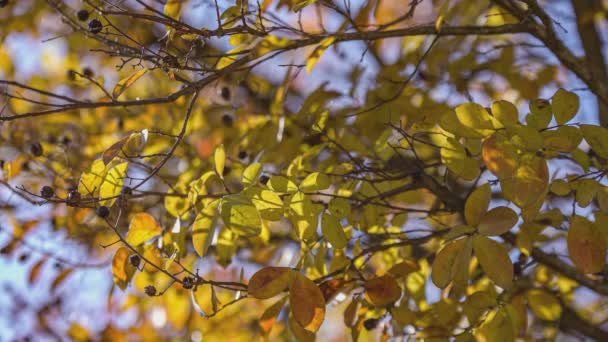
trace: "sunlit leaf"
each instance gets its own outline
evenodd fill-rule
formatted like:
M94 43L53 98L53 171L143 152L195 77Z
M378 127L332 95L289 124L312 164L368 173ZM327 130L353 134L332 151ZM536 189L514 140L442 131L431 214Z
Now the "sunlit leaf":
M526 294L527 301L530 308L535 315L539 318L546 321L553 321L557 320L561 317L562 309L560 302L555 296L548 292L543 290L537 289L530 289Z
M112 94L113 98L116 99L125 91L131 86L149 70L146 69L140 69L129 76L125 78L120 80L115 86L113 89Z
M215 170L217 175L222 179L225 177L223 175L224 171L226 155L225 150L223 144L217 147L215 151L214 156Z
M315 191L327 189L330 185L329 179L327 175L320 173L316 172L310 174L304 179L300 185L300 189L304 191Z
M129 261L130 255L135 255L129 248L125 247L120 247L116 252L112 260L112 271L114 282L118 287L124 291L131 280L136 270L136 269Z
M100 187L99 194L100 199L103 199L99 203L101 205L109 207L116 201L117 197L121 192L126 175L128 164L127 162L123 162L112 167L106 174L102 183Z
M143 212L135 214L131 220L128 231L126 237L126 242L133 246L137 246L161 234L161 228L158 224L156 220L149 214Z
M262 228L262 224L259 212L250 199L242 195L236 195L224 196L221 201L220 212L224 224L230 228L231 230L239 235L250 236L259 235Z

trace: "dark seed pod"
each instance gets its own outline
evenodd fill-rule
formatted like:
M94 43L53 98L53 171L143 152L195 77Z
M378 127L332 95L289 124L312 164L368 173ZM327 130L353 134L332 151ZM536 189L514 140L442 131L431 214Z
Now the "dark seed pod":
M248 155L246 151L239 151L238 156L239 159L243 159L247 158L247 154Z
M94 34L100 33L103 27L101 22L97 19L94 19L90 21L88 25L89 29L90 32Z
M82 9L77 12L77 16L78 20L82 21L86 21L89 17L89 12L86 10Z
M9 2L8 0L0 0L0 8L3 8L7 6Z
M367 319L363 323L366 330L372 330L376 328L379 322L379 320L377 319Z
M145 293L149 296L155 296L156 294L156 289L153 285L149 285L144 288Z
M223 174L222 174L224 177L228 175L229 175L232 170L229 166L225 166L223 172Z
M88 67L85 67L83 70L83 75L88 78L92 78L94 75L94 73L92 69Z
M186 276L186 277L183 278L182 285L184 289L189 289L193 288L194 284L194 279L191 277Z
M122 189L122 193L126 195L131 195L132 193L132 188L128 186L124 186Z
M18 258L19 262L21 262L22 263L27 261L29 257L29 255L25 253L21 254Z
M221 119L222 119L222 123L227 127L231 127L233 125L233 121L234 121L231 115L227 114L224 114Z
M139 267L141 260L141 258L137 255L131 255L129 259L130 264L134 267Z
M101 206L96 209L96 214L101 218L106 218L109 216L110 212L109 208L105 206Z
M266 185L269 180L269 177L266 175L262 175L260 178L260 183L264 185Z
M76 190L70 190L67 197L67 202L70 204L74 204L79 202L81 198L81 197L80 193Z
M54 191L52 187L48 186L43 186L40 192L41 196L46 199L52 198L54 195Z
M30 151L32 154L33 155L37 157L42 155L43 154L43 150L42 145L38 142L34 142L36 143L32 143L30 147Z
M229 88L227 87L222 87L220 93L220 94L223 99L227 101L230 100L231 94L231 92Z
M67 76L68 80L73 81L77 80L76 79L77 74L75 70L69 69L67 72Z

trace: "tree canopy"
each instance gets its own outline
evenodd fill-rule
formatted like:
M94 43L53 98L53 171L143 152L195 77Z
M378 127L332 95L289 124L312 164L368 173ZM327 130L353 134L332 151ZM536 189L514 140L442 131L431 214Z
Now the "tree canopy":
M606 265L608 234L608 69L605 57L608 6L600 0L366 0L237 0L105 0L0 0L0 261L4 294L0 296L0 340L134 341L167 340L375 341L400 340L514 341L571 337L608 341L608 273Z

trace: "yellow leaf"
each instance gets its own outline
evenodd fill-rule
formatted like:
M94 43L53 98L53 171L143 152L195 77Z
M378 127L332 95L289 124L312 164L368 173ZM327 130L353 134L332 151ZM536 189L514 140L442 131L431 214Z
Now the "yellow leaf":
M563 152L570 152L578 147L582 140L582 135L579 129L575 127L569 126L563 126L556 129L557 130L543 131L542 136L545 149L550 151Z
M517 214L512 209L502 206L491 209L483 216L477 228L478 232L483 235L500 235L508 231L517 223L518 219Z
M137 246L161 234L161 228L158 224L156 220L150 215L143 212L135 214L130 223L126 238L127 243L133 246Z
M220 144L216 149L214 154L215 170L217 175L222 179L224 178L223 174L225 165L225 160L226 156L225 151L223 144Z
M323 39L307 59L306 64L306 70L309 75L312 69L316 64L325 50L335 42L336 38L335 36L330 36L330 37Z
M493 133L493 129L495 128L495 124L492 118L485 108L478 104L474 103L465 103L455 108L455 111L458 119L463 126L474 129L478 133L483 136L487 136Z
M112 92L112 96L115 100L116 99L126 90L131 86L149 70L145 69L141 69L128 76L128 77L121 80L116 84Z
M296 322L304 329L313 333L317 331L323 322L325 315L325 300L321 291L314 282L299 272L293 272L293 279L289 287L291 312Z
M483 236L473 236L473 248L476 256L482 268L488 277L498 285L504 289L508 289L512 286L513 276L513 266L509 257L507 248L502 244Z
M345 248L348 242L347 237L338 218L332 215L328 214L323 214L322 219L321 226L323 235L327 241L331 244L333 248L340 249Z
M106 172L106 167L102 159L96 159L91 166L87 171L82 173L79 184L78 188L78 192L82 194L89 194L94 197L97 197Z
M171 19L179 20L181 12L182 4L182 0L168 0L165 5L164 10L164 14L167 16L173 18Z
M211 243L215 231L216 219L215 211L216 211L219 201L216 200L205 207L196 217L192 227L192 242L195 250L199 256L203 257Z
M306 191L315 191L327 189L330 185L329 179L327 175L316 172L310 174L306 177L304 179L300 185L301 190Z
M251 278L248 285L248 294L253 297L259 299L268 299L282 292L288 288L292 274L292 270L287 267L265 267L256 272Z
M600 272L604 269L606 256L606 241L600 231L594 224L583 217L579 216L575 216L572 220L568 231L567 242L569 255L573 263L584 273L593 273Z
M385 307L399 300L402 294L402 290L393 276L388 274L368 280L364 283L365 293L365 298L368 302L377 307Z
M248 166L247 167L243 172L242 177L243 185L248 186L252 184L257 181L257 180L261 174L262 170L262 166L261 164L256 162Z
M555 119L558 125L562 125L566 123L572 119L578 111L579 107L579 98L575 93L567 91L561 88L559 88L553 96L552 99L552 108L554 113Z
M496 297L487 291L478 291L468 296L462 307L463 311L467 318L469 322L473 325L478 322L485 310L495 305L496 305Z
M121 192L128 165L127 161L113 166L105 175L104 180L100 187L99 195L100 199L102 199L99 203L100 205L109 207L116 201L117 197Z
M136 268L131 264L129 260L130 256L135 254L128 248L126 247L120 247L116 252L113 258L112 263L112 271L114 283L122 290L124 291L131 280L136 270Z
M328 206L329 211L334 215L339 218L343 218L348 216L351 212L351 206L347 199L343 198L340 198L336 197L331 200Z
M554 321L558 320L561 316L562 311L562 307L559 300L555 296L550 293L546 291L538 289L530 289L526 294L527 301L530 308L535 315L542 320L549 321Z
M477 226L482 218L485 214L488 208L491 198L491 187L489 183L485 183L474 190L471 194L467 199L465 203L465 219L468 225L473 226Z
M524 154L520 159L520 163L514 173L509 177L501 180L502 191L505 198L515 203L518 207L523 208L533 204L542 199L548 190L549 174L547 164L544 159L533 154Z
M69 336L72 341L81 342L90 341L91 339L91 335L89 331L83 326L79 324L75 323L71 323L71 324L67 332L68 338Z
M242 192L244 195L250 197L253 204L257 209L263 219L271 221L278 221L282 219L284 213L283 206L283 202L278 194L270 190L262 189L255 187L251 187Z

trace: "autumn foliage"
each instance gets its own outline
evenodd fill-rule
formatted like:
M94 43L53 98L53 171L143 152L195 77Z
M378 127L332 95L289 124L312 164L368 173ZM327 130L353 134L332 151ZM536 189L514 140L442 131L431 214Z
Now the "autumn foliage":
M0 258L13 314L0 310L1 327L13 327L0 340L40 339L113 341L208 340L334 341L403 340L509 341L579 337L608 341L607 277L608 205L608 86L598 27L606 27L607 8L598 1L558 1L523 0L461 1L434 0L304 1L43 1L0 1L0 52ZM86 294L94 314L81 305ZM30 323L15 328L19 319Z

